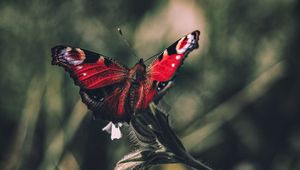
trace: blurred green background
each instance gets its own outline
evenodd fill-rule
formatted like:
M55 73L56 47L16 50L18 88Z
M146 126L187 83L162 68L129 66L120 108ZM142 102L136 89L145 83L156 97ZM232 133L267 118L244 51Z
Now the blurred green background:
M93 0L89 1L77 0L72 1L42 0L23 1L19 0L1 0L0 5L0 70L1 74L0 137L0 169L5 170L15 169L19 170L46 169L102 170L113 169L115 164L129 149L127 138L112 142L107 134L100 130L107 122L92 120L92 115L80 101L79 89L61 67L51 66L50 48L55 45L65 44L92 50L111 57L128 66L133 66L137 60L122 41L116 30L121 27L126 37L141 57L146 58L162 50L179 38L197 28L201 31L200 48L192 52L178 75L174 86L161 102L161 107L169 113L171 124L187 148L194 156L215 169L230 170L300 170L300 73L299 50L300 44L299 23L300 2L295 0L243 0L229 0L225 1L215 0L169 0L165 1L115 0L107 1ZM175 169L181 170L188 169L181 164L154 167L153 169Z

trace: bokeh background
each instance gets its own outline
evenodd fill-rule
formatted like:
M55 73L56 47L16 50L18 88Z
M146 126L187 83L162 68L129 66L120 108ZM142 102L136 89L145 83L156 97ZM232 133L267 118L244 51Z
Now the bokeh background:
M230 170L300 170L300 73L299 50L300 46L299 23L300 2L296 0L229 0L225 1L215 0L170 0L162 1L118 0L104 1L98 0L84 1L32 0L28 1L16 0L0 0L0 71L1 75L0 136L0 169L5 170L59 169L64 170L112 170L115 164L129 149L127 138L113 142L101 129L107 122L92 120L92 115L80 101L79 89L61 67L51 66L50 47L59 44L66 44L92 50L114 58L126 65L133 66L137 61L116 31L118 27L122 28L125 36L139 55L145 59L162 50L179 38L196 29L201 31L200 48L192 52L177 77L175 85L163 99L160 106L170 114L171 125L182 140L188 151L205 163L215 169ZM174 169L180 170L189 169L180 164L153 167L158 170Z

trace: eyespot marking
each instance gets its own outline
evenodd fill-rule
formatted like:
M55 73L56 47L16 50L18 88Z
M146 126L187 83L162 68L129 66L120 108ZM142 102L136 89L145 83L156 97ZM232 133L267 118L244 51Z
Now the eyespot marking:
M79 48L76 48L76 50L79 54L79 57L78 58L83 61L84 59L85 61L86 56L84 51Z

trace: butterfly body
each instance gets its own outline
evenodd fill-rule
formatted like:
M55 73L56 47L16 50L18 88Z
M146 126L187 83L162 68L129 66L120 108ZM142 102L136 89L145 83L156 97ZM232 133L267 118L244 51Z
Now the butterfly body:
M52 64L64 67L74 80L76 85L80 86L80 93L82 100L94 114L95 118L102 118L116 123L117 122L130 121L131 115L147 108L150 102L157 102L164 95L166 91L172 84L174 75L183 62L189 52L198 47L199 31L195 31L181 38L165 50L147 67L142 58L131 68L119 64L115 61L103 55L83 49L66 46L62 45L56 46L51 49L52 53Z

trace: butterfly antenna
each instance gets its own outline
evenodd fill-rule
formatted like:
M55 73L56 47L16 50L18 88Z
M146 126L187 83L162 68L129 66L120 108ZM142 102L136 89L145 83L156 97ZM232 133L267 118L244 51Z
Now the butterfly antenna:
M132 54L138 59L140 59L136 54L132 47L127 40L123 35L121 28L119 28L117 29L122 38L125 43L129 48Z
M161 54L162 52L162 51L148 58L144 61L145 63L151 59Z

